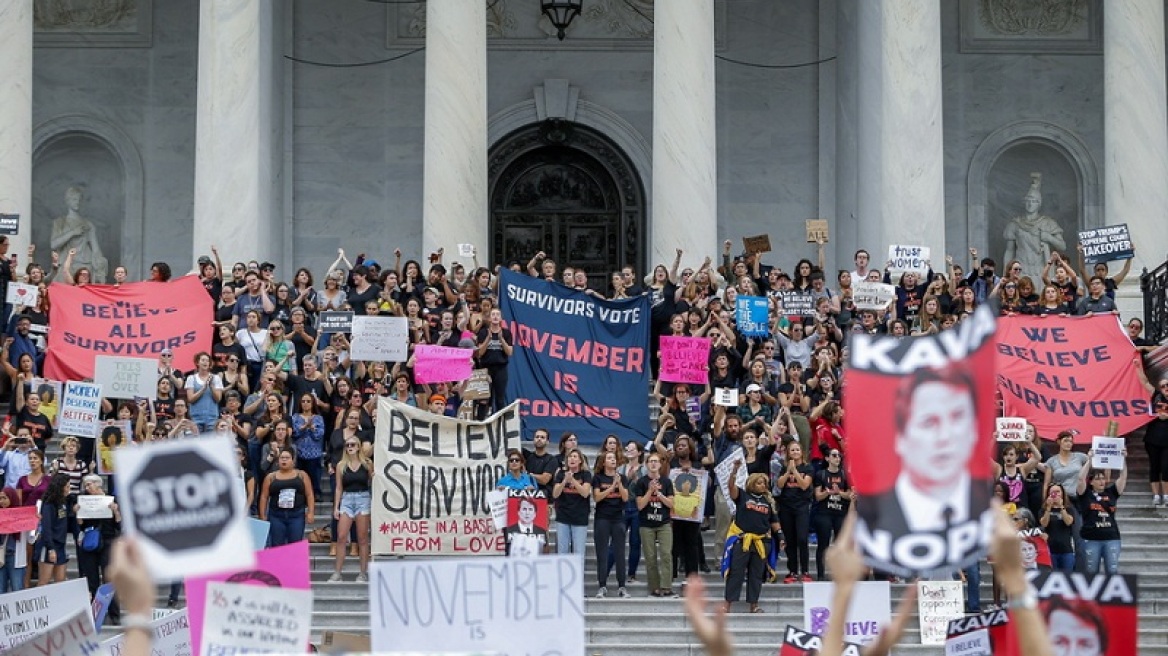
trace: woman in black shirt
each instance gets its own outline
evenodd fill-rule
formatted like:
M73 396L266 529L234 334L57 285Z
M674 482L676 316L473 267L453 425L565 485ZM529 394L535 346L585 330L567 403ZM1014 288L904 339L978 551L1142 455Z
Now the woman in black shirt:
M618 588L618 597L625 598L630 596L626 589L627 564L625 551L626 533L624 518L624 509L629 497L629 482L618 469L617 453L609 451L603 453L597 464L592 480L592 494L595 502L594 537L599 588L596 598L604 598L607 593L606 583L609 570L615 560Z
M827 466L814 474L814 511L812 515L817 540L816 563L818 580L825 580L825 565L826 553L833 540L840 532L851 503L855 496L841 463L842 455L839 449L830 449L826 456Z
M809 514L811 497L812 467L805 461L800 443L792 440L787 446L786 455L786 466L782 474L777 477L775 484L781 493L778 499L779 520L786 543L788 573L783 583L812 582L809 572Z
M767 567L767 554L772 531L778 530L778 519L773 498L769 492L769 483L767 474L751 474L747 479L745 489L739 489L736 483L737 472L741 467L741 461L736 461L729 479L728 490L730 497L736 504L735 518L729 535L738 535L739 543L733 546L731 553L731 562L727 576L724 599L728 611L731 604L739 600L744 582L747 588L746 594L751 613L762 613L758 602Z
M1088 451L1088 457L1080 472L1077 487L1077 504L1082 517L1080 536L1084 546L1085 570L1090 576L1099 573L1101 560L1108 574L1117 574L1122 543L1115 515L1119 498L1125 490L1128 475L1127 460L1127 450L1123 449L1124 466L1114 484L1107 485L1107 474L1102 470L1092 470L1093 449Z
M557 530L556 535L557 553L562 554L572 553L584 555L586 548L587 527L590 510L589 498L592 488L592 474L584 466L584 457L579 449L573 448L567 452L562 468L554 476L553 496L555 500Z
M1053 569L1057 571L1073 572L1075 564L1072 530L1074 518L1068 505L1070 503L1062 486L1058 484L1052 484L1043 505L1043 510L1039 518L1039 525L1046 531Z

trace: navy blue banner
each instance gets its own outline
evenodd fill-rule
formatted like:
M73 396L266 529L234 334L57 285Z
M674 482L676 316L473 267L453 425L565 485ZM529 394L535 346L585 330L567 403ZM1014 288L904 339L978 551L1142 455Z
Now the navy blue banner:
M508 367L507 401L519 400L525 439L537 428L548 428L554 445L563 431L575 432L581 444L600 444L609 432L624 440L652 438L648 408L650 309L648 296L616 301L601 300L559 284L505 270L501 273L499 304L515 343Z

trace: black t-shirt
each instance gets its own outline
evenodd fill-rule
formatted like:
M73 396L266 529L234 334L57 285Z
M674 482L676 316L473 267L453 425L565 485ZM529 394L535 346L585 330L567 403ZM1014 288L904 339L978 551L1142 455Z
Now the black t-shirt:
M372 284L362 293L358 293L355 289L350 291L347 296L347 301L355 315L366 315L365 304L371 300L377 300L381 292L380 286L376 284Z
M238 358L241 365L241 371L246 365L246 350L237 342L228 346L221 343L215 343L212 347L212 371L215 373L220 373L227 369L227 362L230 356L234 355Z
M1067 525L1063 520L1060 513L1052 509L1047 526L1045 528L1048 538L1048 545L1052 554L1064 554L1073 553L1073 525Z
M1078 507L1082 516L1081 538L1085 540L1120 540L1120 533L1115 518L1116 506L1120 495L1115 485L1109 485L1101 492L1097 493L1090 489L1081 494L1077 500Z
M736 504L736 511L734 519L735 524L745 533L771 535L771 524L778 521L776 513L764 496L748 493L744 490L739 489Z
M589 497L580 495L578 488L565 485L561 490L560 496L555 499L556 517L557 522L573 526L587 526L590 509ZM589 484L592 480L592 473L586 470L580 470L573 475L577 485ZM561 470L556 473L554 481L557 485L565 479L566 470Z
M621 498L619 491L614 487L607 496L596 502L595 507L595 518L599 520L623 520L623 516L625 503ZM607 487L613 483L616 478L599 472L593 476L592 482L594 491L599 488ZM628 481L624 474L618 472L617 476L621 479L622 487L627 490L629 486Z
M639 512L640 526L654 528L670 524L670 511L659 499L663 497L672 497L674 493L672 481L664 477L658 479L660 489ZM646 475L640 479L633 485L631 493L639 498L645 496L650 488L650 477Z
M221 279L217 277L207 279L203 279L202 284L207 291L211 299L217 302L219 301L223 284Z
M215 311L215 323L225 323L230 322L235 313L235 303L218 306Z
M295 411L299 411L300 407L299 400L303 394L315 392L316 398L323 400L329 399L329 395L325 387L323 375L317 380L309 380L302 376L296 375L289 375L286 382L288 393L288 397Z
M806 489L802 489L798 486L794 477L789 477L778 500L778 504L785 508L801 509L809 506L812 498L812 485ZM813 468L808 464L803 464L796 467L797 471L802 475L811 476L813 472Z
M44 451L46 444L55 434L48 418L43 414L34 415L25 407L20 410L14 418L12 425L13 435L19 428L24 427L29 429L31 437L38 449Z
M490 327L483 327L478 331L475 342L479 344L490 339L485 353L478 358L479 366L485 367L492 366L503 366L507 364L509 358L502 347L504 341L508 344L514 344L511 332L505 328L501 328L501 334L497 336L491 334Z
M554 482L554 476L559 465L558 459L555 454L545 451L544 455L538 455L533 451L525 449L523 451L526 471L532 475L547 474L552 474L547 484L539 486L545 493L548 499L552 499L552 489Z
M850 485L847 479L846 473L842 470L835 472L824 469L816 473L813 479L813 489L830 491L836 484L841 492L850 490ZM815 501L816 511L835 516L842 516L846 514L851 501L839 495L832 494L821 501Z

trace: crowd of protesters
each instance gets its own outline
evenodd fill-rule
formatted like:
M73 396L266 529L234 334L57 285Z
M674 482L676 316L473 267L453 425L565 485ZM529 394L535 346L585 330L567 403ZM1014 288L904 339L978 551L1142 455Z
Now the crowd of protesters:
M841 399L848 342L851 334L931 335L958 325L985 303L1001 314L1084 315L1115 311L1114 294L1130 265L1111 278L1105 263L1077 270L1056 252L1041 272L1024 271L1016 260L999 266L971 249L968 271L948 256L941 271L903 272L873 268L869 251L856 251L852 267L828 276L820 242L817 261L801 258L789 272L756 253L734 254L726 241L718 264L708 257L689 267L682 251L641 278L630 265L606 277L607 288L595 289L583 268L558 264L541 253L506 266L599 297L618 299L646 295L651 306L651 358L657 366L661 336L705 337L711 344L708 382L700 386L657 382L653 392L660 407L655 439L646 444L610 434L595 461L588 462L571 434L556 437L538 429L516 475L547 494L554 508L555 542L559 551L583 553L588 526L594 526L599 597L615 568L618 597L625 597L643 562L650 595L675 596L674 580L720 567L706 558L708 544L721 555L728 540L738 547L728 558L727 602L738 601L742 587L756 612L761 581L771 575L765 551L786 549L785 584L826 578L825 553L857 499L847 474L848 438ZM357 556L364 581L368 559L373 429L380 395L451 417L481 418L503 405L513 338L496 304L499 269L472 262L446 264L440 250L423 263L393 251L391 263L360 255L351 262L342 249L318 282L307 267L280 275L271 262L237 262L225 270L214 247L194 267L214 305L215 342L189 362L175 362L173 352L162 350L156 401L103 399L103 419L128 421L139 442L227 431L237 437L241 476L253 513L272 522L272 545L304 539L318 500L331 502L336 582L347 556ZM90 285L87 270L70 270L71 256L40 265L32 248L21 271L1 266L16 280L39 286L37 305L11 307L2 354L13 403L2 454L6 480L0 503L27 504L47 494L63 523L39 534L33 557L42 584L56 577L65 539L79 540L84 528L75 518L70 498L96 469L96 453L70 453L67 436L60 442L67 456L45 467L44 450L56 436L42 409L50 392L33 385L41 376L51 300L50 283ZM1039 436L1004 448L995 468L1010 515L1043 536L1034 567L1116 571L1120 545L1114 502L1124 492L1126 469L1114 481L1088 467L1088 455L1073 449L1073 426L1050 442ZM407 317L410 343L474 348L475 365L490 374L490 395L465 400L465 382L417 384L412 363L354 361L348 335L317 330L321 311ZM679 505L691 510L696 478L684 474L713 467L741 449L749 482L730 487L727 501L710 474L703 523L673 520ZM1155 506L1168 502L1168 385L1148 386L1157 414L1147 432ZM748 338L737 327L734 301L744 295L768 298L768 335ZM885 308L857 308L853 294L858 281L894 284L895 295ZM790 294L811 295L815 312L808 316L783 311ZM712 402L718 388L737 389L741 401L732 408ZM1127 323L1134 345L1147 352L1139 318ZM162 261L152 265L150 280L169 281L171 267ZM978 611L977 581L971 579L969 610ZM115 285L127 282L125 268L116 268ZM5 564L7 590L18 585ZM5 549L11 551L20 536L7 536ZM101 530L116 538L116 521ZM63 497L56 477L67 476ZM810 546L817 548L813 575Z

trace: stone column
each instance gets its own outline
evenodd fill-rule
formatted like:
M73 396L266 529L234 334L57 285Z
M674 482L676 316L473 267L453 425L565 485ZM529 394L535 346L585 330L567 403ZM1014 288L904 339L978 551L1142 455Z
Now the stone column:
M685 250L684 264L696 267L706 255L716 258L721 251L718 239L715 61L713 0L672 0L656 3L654 18L654 68L652 212L649 232L650 258L647 264L650 272L656 264L672 265L677 247Z
M1168 114L1166 108L1164 0L1108 0L1104 19L1105 127L1105 224L1127 223L1137 249L1131 272L1121 290L1120 297L1138 293L1138 278L1142 267L1153 269L1168 258L1168 232L1165 228L1165 213L1168 209ZM1142 312L1142 306L1137 302L1119 303L1125 314ZM1117 272L1122 263L1112 262L1111 273ZM1068 244L1075 237L1068 234Z
M234 260L275 261L283 242L279 217L280 197L275 186L279 176L282 155L279 138L282 131L280 96L282 77L277 72L283 63L275 49L280 40L275 36L282 23L277 18L282 2L270 0L200 0L193 247L194 256L208 254L211 243L218 247L226 267ZM185 264L171 267L176 271L186 271Z
M946 242L944 209L940 5L936 0L863 0L858 3L859 83L858 117L859 127L859 247L869 249L873 267L883 267L889 244L907 244L931 247L934 269L943 269Z
M488 237L486 58L486 4L478 0L428 0L426 8L425 103L423 205L423 256L444 247L446 264L459 259L457 243L470 243L477 246L481 255L487 253Z
M5 99L0 105L0 214L20 214L18 235L10 237L9 255L18 255L19 268L22 272L27 260L26 251L31 239L32 108L33 10L31 2L19 1L0 3L0 62L4 62L4 72L0 77L0 98ZM40 254L42 263L48 261L48 254Z

